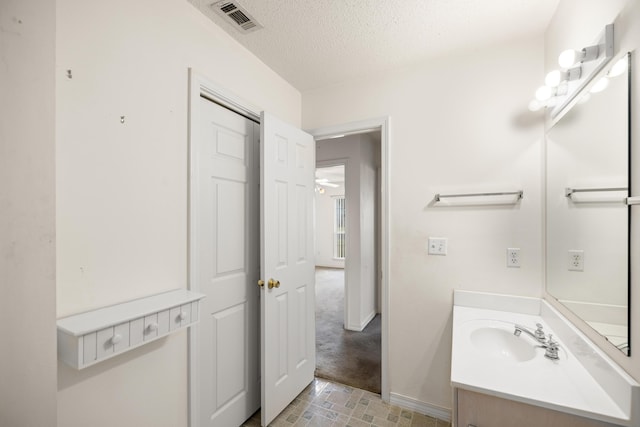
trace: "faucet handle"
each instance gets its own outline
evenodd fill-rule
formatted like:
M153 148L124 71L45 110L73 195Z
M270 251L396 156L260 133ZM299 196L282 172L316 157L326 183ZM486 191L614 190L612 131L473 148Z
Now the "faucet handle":
M535 323L537 328L535 332L535 335L538 340L543 341L545 340L545 334L543 330L543 325L539 323Z
M550 333L547 343L545 347L546 351L545 352L545 357L554 360L558 360L559 358L558 352L559 346L558 342L554 341L551 334Z

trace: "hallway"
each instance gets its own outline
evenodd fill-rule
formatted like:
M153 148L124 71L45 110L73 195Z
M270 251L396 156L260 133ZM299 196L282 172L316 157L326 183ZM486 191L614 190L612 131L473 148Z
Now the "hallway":
M378 313L362 332L349 331L344 329L344 270L316 267L316 376L345 384L375 393L381 393L381 317Z

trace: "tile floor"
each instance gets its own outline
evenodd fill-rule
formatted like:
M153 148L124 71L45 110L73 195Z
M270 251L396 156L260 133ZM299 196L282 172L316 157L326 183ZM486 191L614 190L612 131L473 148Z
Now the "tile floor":
M317 378L270 424L270 427L326 427L369 427L373 426L382 427L408 426L419 427L451 427L450 423L407 410L382 402L380 395L340 384ZM242 427L260 427L260 412L258 411L253 417L246 422Z

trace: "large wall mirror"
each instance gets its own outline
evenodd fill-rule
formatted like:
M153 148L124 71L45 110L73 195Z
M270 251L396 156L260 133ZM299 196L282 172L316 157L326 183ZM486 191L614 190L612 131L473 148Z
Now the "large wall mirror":
M629 196L630 122L630 53L614 58L594 79L577 98L578 100L547 133L546 144L546 284L548 293L580 317L621 351L630 355L629 336L629 209L625 198Z

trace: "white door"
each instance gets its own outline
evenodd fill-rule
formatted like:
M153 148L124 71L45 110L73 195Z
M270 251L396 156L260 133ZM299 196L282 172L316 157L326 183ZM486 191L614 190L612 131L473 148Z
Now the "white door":
M260 222L261 238L261 277L264 281L261 299L261 356L262 378L261 397L262 425L266 426L313 380L315 367L315 293L313 247L313 210L315 155L315 143L313 137L263 112L261 118L261 218Z
M208 296L202 301L201 322L194 328L195 352L196 385L191 404L195 405L193 425L200 427L222 427L239 426L257 410L260 404L259 351L259 290L256 285L259 269L259 236L258 149L259 125L204 98L200 98L199 136L192 139L192 176L191 257L192 282L195 288Z

